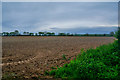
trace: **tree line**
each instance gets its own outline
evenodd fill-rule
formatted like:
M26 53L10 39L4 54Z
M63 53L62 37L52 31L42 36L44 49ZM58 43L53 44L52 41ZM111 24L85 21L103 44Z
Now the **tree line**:
M39 32L35 33L27 32L23 32L22 34L17 30L13 31L15 32L4 32L0 34L2 36L113 36L116 34L113 32L108 33L110 34L87 34L89 33L84 34L80 34L66 33L60 33L56 34L53 32Z

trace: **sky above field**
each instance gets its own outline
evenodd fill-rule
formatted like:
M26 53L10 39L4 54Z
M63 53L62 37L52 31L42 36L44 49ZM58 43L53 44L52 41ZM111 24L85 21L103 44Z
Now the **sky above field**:
M49 1L56 2L69 2L67 1L72 2L118 2L120 0L1 0L4 2L49 2L47 1L51 2Z
M8 32L16 30L16 29L20 31L21 32L27 31L32 32L46 31L60 33L58 32L75 33L109 33L110 31L114 31L118 25L118 3L116 2L3 2L2 5L2 30L4 31L8 31Z

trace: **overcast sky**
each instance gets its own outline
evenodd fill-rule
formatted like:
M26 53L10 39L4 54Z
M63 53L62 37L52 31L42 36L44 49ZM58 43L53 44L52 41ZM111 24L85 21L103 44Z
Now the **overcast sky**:
M35 32L44 31L56 32L56 33L60 32L79 33L109 33L110 31L114 31L118 25L118 3L116 2L3 2L2 5L2 21L3 31L8 31L8 32L16 30L16 29L22 32L25 31Z
M4 2L49 2L47 1L52 2L118 2L120 0L1 0Z

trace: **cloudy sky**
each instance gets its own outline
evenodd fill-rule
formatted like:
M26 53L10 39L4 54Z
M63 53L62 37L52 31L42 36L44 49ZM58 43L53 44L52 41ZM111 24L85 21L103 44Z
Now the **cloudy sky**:
M58 32L81 33L108 33L115 30L118 24L118 3L116 2L3 2L2 5L2 31L8 31L8 32L16 30L16 29L22 32L25 31L33 32L46 31L60 33Z
M4 2L118 2L120 0L1 0Z

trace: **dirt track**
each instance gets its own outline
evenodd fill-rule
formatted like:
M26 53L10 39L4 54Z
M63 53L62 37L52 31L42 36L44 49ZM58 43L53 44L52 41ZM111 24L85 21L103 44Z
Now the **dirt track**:
M59 66L59 67L66 63L67 63L74 58L75 58L76 55L80 54L81 47L82 48L86 49L91 48L95 48L100 45L107 44L113 42L114 37L35 37L37 36L33 37L27 36L29 37L3 37L3 47L2 45L3 55L2 59L3 63L1 64L3 67L3 75L7 73L13 73L20 76L28 76L26 77L39 76L43 77L43 73L48 70L52 70L51 67L55 67ZM64 60L62 56L64 54L65 54L67 59L68 60Z

